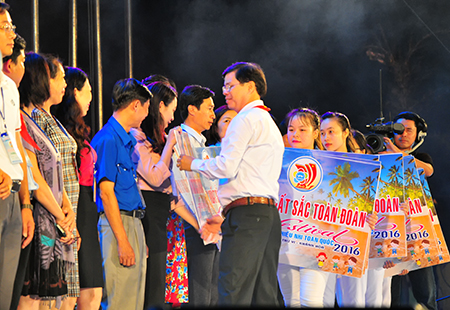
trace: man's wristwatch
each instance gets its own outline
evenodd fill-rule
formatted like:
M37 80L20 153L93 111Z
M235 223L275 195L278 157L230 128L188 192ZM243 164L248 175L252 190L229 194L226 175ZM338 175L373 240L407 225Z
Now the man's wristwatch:
M21 207L21 209L29 209L33 211L34 209L33 205L31 204L22 204Z

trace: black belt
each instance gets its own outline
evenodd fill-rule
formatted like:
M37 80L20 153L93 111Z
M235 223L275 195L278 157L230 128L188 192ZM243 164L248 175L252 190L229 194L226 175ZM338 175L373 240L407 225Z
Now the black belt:
M129 211L124 210L120 210L120 213L123 215L129 216L141 219L143 219L145 215L145 210L143 209L139 209L135 210ZM99 211L99 215L105 214L104 213L104 211L100 212Z
M21 186L21 181L19 180L12 180L12 182L11 193L15 193L19 191Z

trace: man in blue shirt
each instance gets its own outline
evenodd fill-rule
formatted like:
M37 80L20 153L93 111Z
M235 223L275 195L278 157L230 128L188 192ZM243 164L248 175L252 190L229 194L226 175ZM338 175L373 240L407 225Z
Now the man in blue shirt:
M136 141L130 133L130 128L139 127L144 118L148 115L149 101L152 95L147 88L135 79L125 79L117 82L114 87L112 97L113 114L106 124L94 137L91 144L97 153L95 179L99 189L96 194L97 207L100 214L98 225L103 262L105 282L104 294L102 302L102 309L143 309L146 265L146 246L143 228L141 223L145 210L136 181L136 164L131 157Z

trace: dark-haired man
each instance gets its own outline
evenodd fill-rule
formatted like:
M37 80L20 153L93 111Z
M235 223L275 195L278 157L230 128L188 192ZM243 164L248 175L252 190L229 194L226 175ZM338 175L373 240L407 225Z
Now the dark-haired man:
M426 178L432 176L434 172L432 157L429 154L417 152L417 145L419 147L426 135L427 127L426 121L416 113L407 111L401 113L394 118L393 122L403 124L406 130L401 134L395 134L393 143L390 139L385 138L386 151L392 153L402 153L405 155L412 155L415 157L416 167L424 169ZM432 267L426 267L411 272L406 276L409 277L413 294L416 300L428 309L433 310L437 310L436 293L436 286L435 279ZM410 306L405 301L406 296L402 296L403 291L402 286L406 283L399 275L392 278L391 294L392 302L392 307Z
M147 88L135 79L118 80L113 89L112 100L113 114L106 124L94 137L91 144L97 153L97 157L95 179L99 189L96 195L96 202L100 216L98 225L99 230L105 280L104 295L102 301L102 309L131 309L142 310L144 303L145 275L146 271L146 248L145 237L141 221L144 215L145 209L136 180L136 164L132 159L132 155L136 141L130 132L132 127L139 127L144 118L148 115L149 102L151 95Z
M11 55L3 57L3 65L2 72L7 76L15 83L17 88L18 88L24 74L25 70L24 61L25 63L25 55L26 41L20 35L16 34L16 38L14 40L14 47ZM13 293L11 302L10 309L17 309L19 302L22 290L24 277L26 272L26 267L31 249L31 246L23 249L21 253L15 281L14 284Z
M19 107L20 103L17 88L13 81L2 72L0 76L0 84L2 92L2 101L0 105L0 130L2 141L0 148L0 274L0 309L9 309L11 301L14 281L19 259L21 244L24 249L34 237L34 223L28 190L27 174L25 157L20 135L21 124ZM2 56L8 56L12 54L15 36L15 27L8 11L9 7L7 3L0 3L0 51Z
M24 74L25 70L24 61L25 63L25 53L26 43L25 39L20 36L21 35L16 34L16 38L14 40L14 46L12 54L8 56L3 57L3 72L10 78L14 81L18 88Z
M218 301L218 278L219 252L217 246L214 244L205 245L196 229L184 221L188 264L189 300L188 307L209 307L216 306ZM181 125L182 130L188 134L190 143L193 148L200 147L205 147L206 139L202 132L209 130L215 118L213 98L215 94L208 88L197 85L191 85L185 87L179 97L180 114L183 121Z
M399 153L406 155L412 154L415 158L417 167L424 169L426 177L430 177L434 172L432 158L426 153L420 153L415 150L422 143L426 135L427 126L424 120L416 113L407 111L401 113L394 118L393 122L402 124L405 128L403 134L394 134L394 142L387 138L385 138L385 144L388 152Z
M279 214L275 206L279 189L278 180L281 170L284 147L282 136L261 98L265 95L267 89L265 76L260 66L254 63L240 62L232 65L223 72L224 84L223 91L228 107L238 113L228 127L226 136L223 140L220 155L213 159L199 160L184 155L178 162L181 169L196 171L212 179L228 179L219 188L218 193L221 203L224 207L224 220L219 216L212 217L202 228L202 237L207 238L210 233L217 233L221 227L223 239L219 268L219 306L279 306L277 277L278 255L281 242L281 226Z

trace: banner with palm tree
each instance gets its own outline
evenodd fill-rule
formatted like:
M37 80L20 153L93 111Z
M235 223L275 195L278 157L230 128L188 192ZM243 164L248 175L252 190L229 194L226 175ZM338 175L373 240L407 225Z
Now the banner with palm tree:
M403 182L404 188L405 200L408 206L408 216L406 220L407 234L407 256L401 260L413 262L412 267L406 268L410 270L431 266L439 263L439 249L435 231L432 222L432 214L426 203L422 184L420 180L413 156L403 157L403 172L404 178Z
M368 254L371 230L366 222L367 215L372 212L380 170L380 163L375 156L367 156L320 151L286 148L284 155L282 171L279 180L280 188L278 208L282 222L282 245L280 251L280 262L288 264L342 274L353 277L360 277L364 274L368 264Z
M380 268L386 260L392 260L398 265L389 271L389 275L403 269L411 270L449 261L450 257L434 207L428 185L424 177L421 183L413 157L396 154L369 155L286 148L281 175L279 180L280 188L278 208L282 222L282 243L279 262L283 263L356 277L362 276L367 268ZM362 220L373 211L378 212L378 221L372 232ZM409 214L405 218L405 211Z
M426 204L429 209L430 215L437 240L439 253L438 260L439 264L445 263L450 261L450 255L442 230L435 206L428 183L426 179L425 174L423 169L418 169L419 177L423 188L423 192Z
M377 260L371 260L370 268L382 267L385 260L395 257L402 257L406 256L406 237L405 214L400 205L405 200L404 196L403 175L403 163L401 154L385 154L383 155L378 155L378 159L381 163L381 169L377 187L374 208L378 215L378 221L372 233L369 258Z
M389 276L397 274L405 269L410 271L450 261L450 257L435 208L429 187L422 169L416 169L415 161L413 156L406 156L402 158L403 166L403 188L408 214L405 221L407 238L407 256L394 259L395 267L387 270L385 276Z

